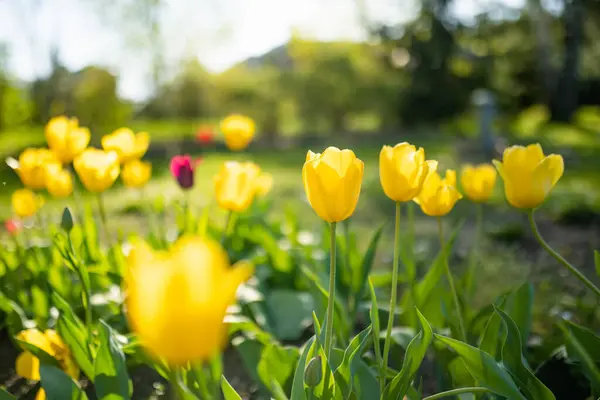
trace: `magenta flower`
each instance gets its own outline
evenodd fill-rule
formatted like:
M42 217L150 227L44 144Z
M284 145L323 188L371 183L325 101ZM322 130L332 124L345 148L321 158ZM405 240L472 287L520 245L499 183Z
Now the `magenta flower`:
M194 175L195 167L202 161L199 159L194 160L188 155L179 155L175 156L171 159L170 168L171 172L181 187L186 190L192 188L194 184Z

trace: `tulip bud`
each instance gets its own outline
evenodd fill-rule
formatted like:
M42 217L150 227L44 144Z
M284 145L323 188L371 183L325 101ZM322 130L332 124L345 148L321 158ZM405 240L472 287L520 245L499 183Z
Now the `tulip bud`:
M69 207L65 207L62 214L61 221L61 227L65 232L69 233L72 229L74 225L74 222L72 213Z
M321 383L323 372L322 374L321 356L317 356L312 358L309 362L305 369L304 374L304 381L307 386L313 388L319 385L320 381Z
M189 189L193 187L194 183L194 178L195 164L198 163L193 161L189 155L184 155L182 156L174 156L171 161L170 165L170 169L172 174L180 185L182 189Z

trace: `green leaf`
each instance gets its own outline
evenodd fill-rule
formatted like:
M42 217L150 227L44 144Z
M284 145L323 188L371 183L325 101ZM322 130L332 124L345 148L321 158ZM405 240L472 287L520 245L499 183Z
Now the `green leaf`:
M446 258L450 253L457 235L465 221L461 220L451 234L449 239L438 253L436 257L424 278L415 285L416 306L432 326L442 328L445 324L445 318L442 305L443 298L446 294L446 290L440 290L441 282L445 282L445 263ZM409 297L407 294L403 299L403 305L406 306L409 302Z
M244 316L236 315L228 315L225 317L225 321L229 326L229 334L230 336L237 332L241 332L246 336L250 338L255 339L265 345L270 344L275 338L260 328L255 322Z
M280 387L285 387L286 382L293 372L293 368L296 364L299 357L299 352L297 348L293 347L284 347L276 343L272 343L263 350L257 368L258 374L263 383L273 392L276 390L274 388L278 383Z
M535 375L525 364L522 349L522 343L519 330L515 322L506 313L499 309L495 309L496 313L502 318L506 333L506 337L503 344L502 351L502 362L515 379L521 390L525 393L527 398L539 400L555 400L555 396Z
M57 293L52 293L53 302L59 311L60 315L57 321L57 330L60 336L69 348L78 365L86 376L93 382L94 380L94 369L89 349L87 332L83 324L73 312L68 303Z
M406 395L411 382L419 368L424 358L433 338L433 332L430 325L417 308L417 315L420 321L421 326L421 330L409 344L406 351L402 369L384 390L384 398L401 399Z
M489 318L484 330L480 338L479 347L480 350L489 354L493 357L498 360L500 355L498 351L502 325L502 320L499 314L494 311ZM505 298L500 298L496 300L496 301L501 309L505 303Z
M570 357L580 362L584 373L591 383L595 391L600 391L600 371L597 364L600 358L600 337L589 330L570 322L562 321L557 324L562 331L565 339L567 352Z
M370 241L359 268L354 271L353 282L353 291L357 302L361 300L364 297L367 286L368 278L373 266L377 248L381 238L386 223L383 223L373 234Z
M242 400L241 396L237 393L229 383L223 374L221 377L221 389L225 400Z
M84 391L79 387L75 381L60 369L54 366L41 364L40 369L41 385L45 392L47 400L87 400L87 397Z
M283 289L269 291L266 297L265 301L269 315L273 323L275 334L279 340L295 340L299 339L312 322L312 311L314 307L313 297L309 293Z
M292 385L291 395L290 400L306 400L306 394L304 388L304 372L306 365L308 355L311 351L315 340L315 336L313 336L305 343L303 351L299 359L294 375L294 379Z
M129 399L129 379L124 354L119 344L116 339L116 334L104 321L100 320L100 346L97 353L94 364L95 380L94 378L96 393L99 399L104 400L108 400Z
M2 388L0 388L0 400L17 400L17 398Z
M509 373L504 368L497 364L492 356L476 348L457 340L436 334L434 334L434 337L456 352L464 362L466 367L477 381L479 385L487 388L498 394L513 400L527 400L520 392L518 388L513 381Z
M334 369L335 383L341 390L345 398L349 398L350 394L353 393L354 376L358 366L357 361L360 360L360 356L362 353L370 338L371 332L371 327L369 326L353 338L346 349L341 363L338 367Z
M358 400L370 400L380 398L380 391L379 382L377 381L377 377L374 370L361 359L359 357L355 362L355 374L354 385Z
M600 277L600 252L597 250L595 250L594 253L594 257L596 274Z
M533 285L530 281L523 284L513 292L508 295L505 305L504 310L516 324L521 334L521 338L523 347L525 350L531 329L533 308L534 290Z
M382 366L382 358L381 347L379 337L380 331L379 310L376 296L373 284L369 277L369 285L371 297L371 303L370 316L372 329L373 341L374 349L378 366Z

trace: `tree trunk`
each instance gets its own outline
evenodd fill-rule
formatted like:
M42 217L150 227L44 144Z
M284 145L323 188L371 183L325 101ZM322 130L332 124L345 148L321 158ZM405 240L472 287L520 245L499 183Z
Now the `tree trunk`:
M561 72L556 90L553 97L552 114L553 119L559 121L568 122L578 106L578 88L579 78L578 74L580 53L583 36L583 23L584 9L582 0L567 0L565 3L564 18L565 22L565 36L564 41L565 53Z

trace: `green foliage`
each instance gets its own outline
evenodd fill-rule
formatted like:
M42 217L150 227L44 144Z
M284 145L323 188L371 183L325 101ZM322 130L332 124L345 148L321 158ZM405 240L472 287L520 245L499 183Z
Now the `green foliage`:
M125 357L116 337L115 333L104 321L100 320L100 345L97 351L94 363L94 378L96 393L99 399L110 400L126 399L130 397L129 380L125 361Z
M87 400L87 396L85 393L72 378L67 375L60 369L51 365L42 364L40 367L40 374L42 387L46 393L47 400Z
M226 400L242 400L242 399L233 388L229 383L225 377L226 376L222 376L221 379L221 387L223 395L225 399Z

